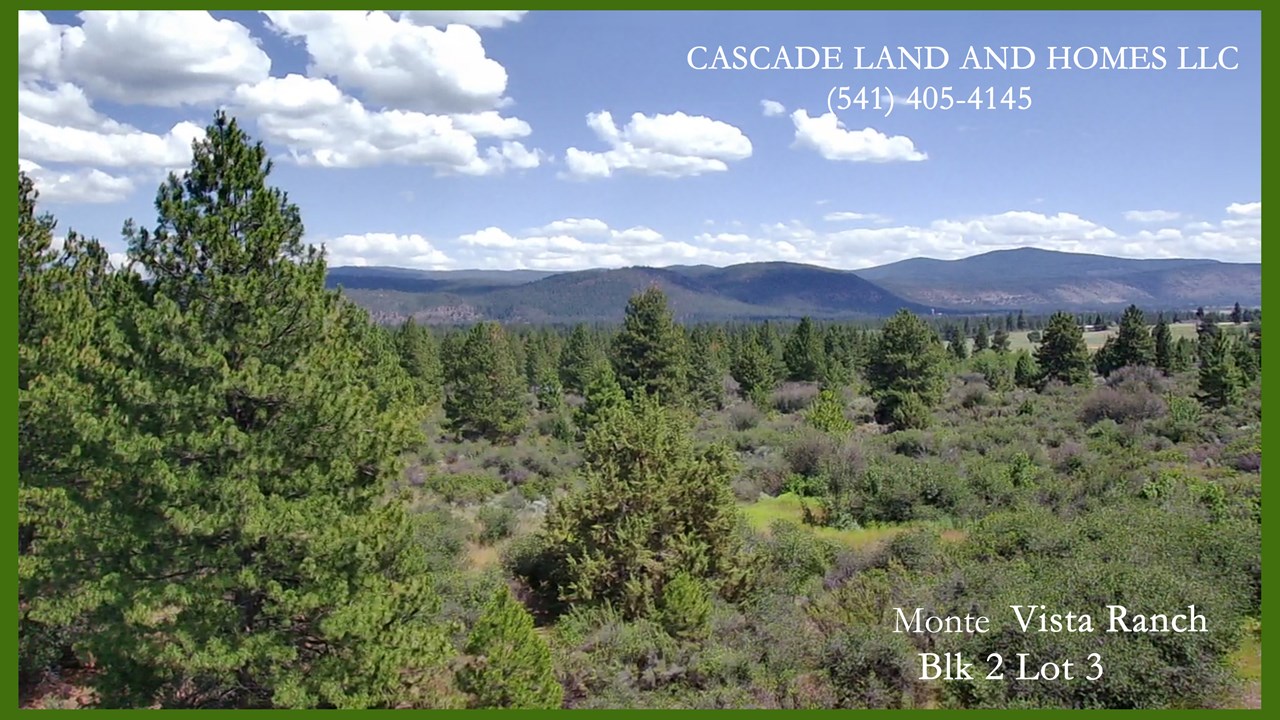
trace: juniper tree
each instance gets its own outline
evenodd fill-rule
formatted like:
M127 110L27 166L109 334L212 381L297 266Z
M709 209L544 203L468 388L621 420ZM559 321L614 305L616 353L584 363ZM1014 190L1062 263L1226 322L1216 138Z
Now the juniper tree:
M1032 355L1025 350L1020 350L1017 354L1014 370L1014 382L1018 387L1029 388L1034 387L1039 377L1039 371L1035 364Z
M731 372L734 378L738 382L741 393L759 407L767 405L769 395L777 381L776 368L768 351L762 343L758 334L749 330L739 342L731 362Z
M1119 367L1130 366L1152 366L1155 362L1155 343L1151 333L1147 327L1143 312L1135 305L1130 305L1124 312L1118 326L1114 341L1115 360Z
M731 454L725 447L695 447L689 422L674 410L659 405L656 399L641 394L624 404L606 408L586 434L581 488L554 506L542 531L548 587L562 602L576 606L608 603L628 618L653 615L659 609L664 587L681 572L723 588L735 578L741 562L736 508L729 484L737 468Z
M560 708L563 698L563 688L555 678L550 650L546 642L535 631L532 618L527 611L512 595L506 585L501 585L483 608L480 616L469 636L465 648L468 661L457 673L458 686L472 697L471 706L478 708L551 709Z
M169 177L157 193L155 230L125 229L132 268L112 274L97 305L100 321L91 336L61 337L63 343L93 342L97 356L79 371L80 386L54 381L30 392L31 412L65 415L58 442L80 449L24 476L40 497L33 512L42 594L32 611L47 618L81 618L90 628L80 648L95 658L99 671L91 677L106 706L377 707L397 704L412 679L437 670L448 651L444 633L432 622L438 600L432 591L423 553L401 502L386 502L387 481L398 474L397 457L417 442L408 380L384 342L372 345L368 316L326 287L322 251L305 243L299 213L283 192L266 184L272 163L232 120L220 112L194 147L191 169Z

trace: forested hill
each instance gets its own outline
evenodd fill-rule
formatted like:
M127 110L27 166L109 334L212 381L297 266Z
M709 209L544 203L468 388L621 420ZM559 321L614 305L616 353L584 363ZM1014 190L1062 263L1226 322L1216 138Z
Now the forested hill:
M840 318L888 315L902 308L928 313L930 309L889 292L851 272L787 263L759 263L720 268L660 268L638 267L567 272L522 282L528 276L494 273L458 277L450 273L423 273L420 277L399 269L338 267L329 272L329 286L341 288L380 319L394 321L411 315L426 321L493 319L511 322L618 321L629 296L653 284L665 291L676 316L685 321L803 317Z
M557 273L527 270L499 271L423 271L386 267L335 267L329 271L328 285L341 288L380 319L395 322L411 315L427 322L490 319L517 322L617 321L626 298L643 287L656 284L668 294L674 313L685 320L884 316L903 308L918 312L1041 310L1107 310L1134 304L1153 309L1192 309L1199 306L1261 305L1261 264L1199 259L1131 259L1024 248L987 253L954 261L917 258L854 272L793 263L752 263L720 268L707 266L637 267Z

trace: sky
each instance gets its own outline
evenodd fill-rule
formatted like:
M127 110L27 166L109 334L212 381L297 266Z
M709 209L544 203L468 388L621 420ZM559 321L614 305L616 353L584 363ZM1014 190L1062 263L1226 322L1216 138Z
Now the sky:
M19 161L60 223L123 253L123 221L153 225L155 190L167 175L189 166L192 146L220 108L233 115L275 158L271 181L299 205L309 241L326 247L330 265L567 270L597 267L790 261L854 270L918 256L948 259L1022 246L1133 257L1195 257L1237 262L1261 262L1260 12L725 12L429 11L388 12L19 11ZM963 67L971 46L981 66L988 48L1018 48L1029 69ZM801 47L836 48L827 67L801 68ZM937 69L915 69L930 47ZM733 68L738 47L756 66Z

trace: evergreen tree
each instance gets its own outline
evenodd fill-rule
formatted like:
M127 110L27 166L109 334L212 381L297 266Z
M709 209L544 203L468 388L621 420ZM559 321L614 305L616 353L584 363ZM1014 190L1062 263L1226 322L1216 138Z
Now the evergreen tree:
M1042 374L1041 382L1056 380L1068 384L1079 384L1086 383L1090 380L1091 358L1081 328L1073 317L1067 313L1059 312L1052 315L1043 333L1041 342L1036 352L1036 360Z
M1232 323L1239 325L1244 322L1244 312L1238 301L1234 305L1231 315L1231 319Z
M1180 372L1188 370L1197 362L1197 344L1186 337L1182 337L1177 339L1174 345L1173 362L1173 368L1174 372Z
M76 369L78 378L43 377L26 395L28 413L65 418L54 442L79 451L51 459L53 464L20 469L35 533L28 579L41 589L29 610L39 619L82 619L90 628L79 649L95 658L98 671L90 677L104 706L271 707L389 707L402 701L407 677L440 671L449 646L432 619L437 607L422 549L401 502L386 503L387 481L399 475L398 457L418 442L409 383L394 353L363 312L326 287L322 252L303 243L301 218L284 193L266 184L271 165L261 144L254 143L222 112L197 143L190 170L160 186L154 232L125 225L131 266L104 279L92 334L59 338L62 343L93 343L93 361Z
M759 407L765 407L776 382L775 366L771 357L757 333L748 331L731 362L731 371L740 388L741 393Z
M803 317L788 338L784 353L784 359L790 379L800 381L817 381L822 375L824 363L824 350L822 334L817 330L810 317Z
M1200 362L1198 399L1207 407L1221 409L1234 405L1239 401L1243 378L1235 360L1230 337L1223 333L1216 333L1206 348Z
M698 326L690 334L690 362L689 377L690 395L698 407L720 410L724 404L724 388L725 378L728 373L728 353L723 329L719 327Z
M967 339L964 335L959 327L955 325L949 325L946 331L948 344L947 348L953 358L958 361L962 362L967 359L969 355Z
M1130 305L1124 312L1120 321L1116 335L1114 336L1116 361L1120 367L1129 366L1152 366L1155 362L1155 343L1151 333L1147 327L1143 312L1135 305Z
M821 431L834 434L846 434L854 430L854 424L844 415L845 405L839 393L834 390L826 389L821 391L816 399L804 412L805 421L811 426Z
M419 325L411 316L400 327L395 336L395 343L401 365L413 384L416 399L422 404L431 404L440 398L443 371L439 351L435 340L429 330Z
M585 388L583 392L584 402L576 411L575 421L581 433L585 433L601 419L607 410L625 404L626 398L610 363L601 356L584 374Z
M1011 344L1011 339L1009 333L1003 329L997 329L993 335L991 347L996 353L1006 353L1010 351Z
M872 395L877 401L877 420L884 423L892 416L894 407L913 396L926 408L931 408L941 401L946 388L946 352L935 332L919 317L907 310L899 310L882 328L867 370L867 379Z
M656 286L651 286L644 291L633 296L628 303L622 328L614 340L614 358L616 375L620 384L630 398L639 392L655 396L664 404L673 405L681 403L687 388L687 368L683 336L673 319L664 293Z
M586 388L586 373L605 355L591 336L585 324L578 324L572 330L562 349L559 360L559 369L561 384L564 389L582 395Z
M448 427L462 437L482 437L497 441L508 440L521 433L527 420L528 410L525 395L525 377L517 368L511 341L504 329L497 322L482 322L472 327L454 364L444 405Z
M973 349L975 354L982 351L987 350L990 346L990 339L988 335L986 322L984 321L977 330L974 339L974 347Z
M1196 364L1203 364L1205 358L1210 353L1218 338L1222 333L1221 328L1210 318L1204 317L1202 311L1200 320L1197 326L1196 354Z
M658 610L665 586L680 572L727 589L741 569L737 510L729 484L737 468L729 450L723 447L695 448L689 423L674 411L641 394L625 405L608 408L587 432L584 448L583 487L553 507L542 532L546 577L530 579L536 589L550 591L563 602L576 606L608 603L628 618L651 616Z
M561 707L564 690L555 678L550 650L546 642L535 631L532 618L513 596L506 586L502 584L489 600L469 636L465 649L470 661L457 672L459 687L473 697L472 706L476 708L552 709Z
M1027 326L1024 314L1022 310L1019 310L1017 315L1016 324L1016 330L1026 330Z
M1174 350L1172 333L1162 314L1158 319L1153 332L1154 356L1155 366L1167 375L1174 371Z
M529 338L526 353L526 365L529 385L533 391L541 409L552 410L561 407L563 400L563 390L559 375L559 349L554 335L549 332L543 331Z
M1039 378L1039 371L1031 354L1025 350L1018 351L1014 369L1014 382L1019 387L1030 388L1035 386Z

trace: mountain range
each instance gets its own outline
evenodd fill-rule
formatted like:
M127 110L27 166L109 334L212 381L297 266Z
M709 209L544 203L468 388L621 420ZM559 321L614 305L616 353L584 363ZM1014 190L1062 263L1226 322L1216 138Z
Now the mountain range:
M327 279L383 322L397 322L410 315L423 322L446 323L493 319L508 322L550 323L618 320L630 295L653 284L666 292L674 314L683 321L748 320L809 316L828 319L882 316L903 308L922 313L1047 312L1055 310L1104 311L1135 304L1146 309L1172 310L1261 304L1261 264L1197 259L1131 259L1023 248L995 251L956 260L917 258L855 271L784 262L749 263L720 268L705 265L584 270L558 273L528 270L425 271L391 267L333 267Z

